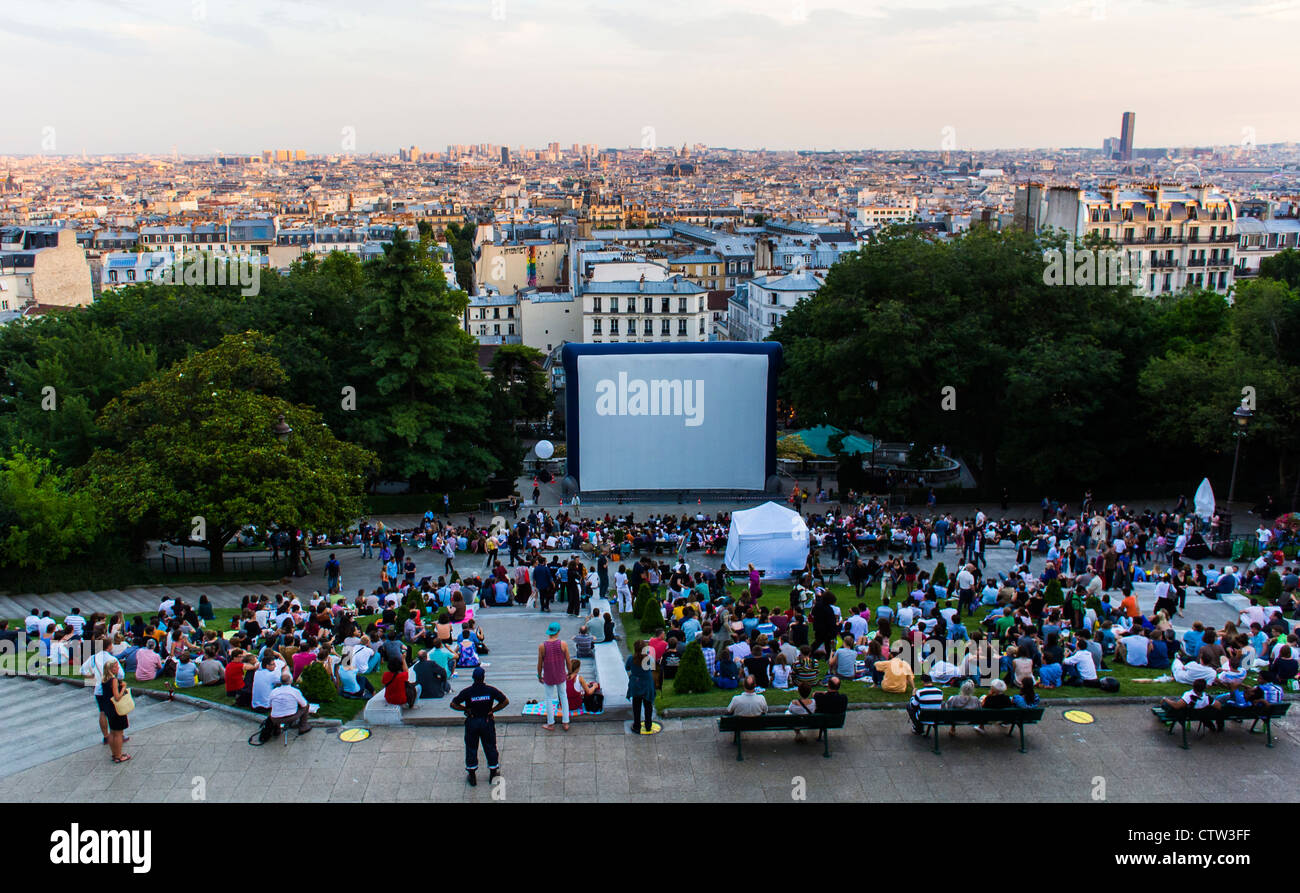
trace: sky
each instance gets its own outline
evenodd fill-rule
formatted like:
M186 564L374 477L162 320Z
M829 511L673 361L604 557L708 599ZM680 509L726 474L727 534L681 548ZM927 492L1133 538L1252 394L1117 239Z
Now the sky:
M954 149L1096 147L1119 132L1122 112L1137 112L1136 146L1232 145L1300 140L1300 116L1285 92L1295 73L1286 47L1300 34L1299 0L707 0L41 0L0 7L0 51L11 88L0 136L0 154L253 153L269 148L390 153L412 144L433 152L457 142L537 147L552 141L620 146L703 144L754 149Z

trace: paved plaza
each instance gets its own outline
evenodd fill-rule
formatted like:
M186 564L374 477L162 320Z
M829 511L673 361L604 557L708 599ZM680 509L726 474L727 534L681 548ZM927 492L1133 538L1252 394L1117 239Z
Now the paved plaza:
M1061 708L1048 708L1041 724L1027 728L1027 753L1019 754L1017 738L962 729L957 739L943 738L941 756L932 754L928 741L912 734L899 710L850 711L844 731L833 732L831 759L823 759L818 744L796 744L788 733L752 734L744 742L745 761L737 762L730 736L718 733L713 719L667 719L656 736L631 736L624 723L577 721L570 732L546 732L533 723L499 723L498 731L505 784L497 797L513 803L567 801L790 802L800 790L809 802L1002 801L1093 802L1100 778L1109 802L1214 802L1229 789L1240 803L1300 799L1300 789L1290 781L1300 769L1300 722L1288 717L1275 724L1275 748L1238 726L1194 740L1186 752L1153 721L1145 705L1088 705L1095 722L1081 726L1063 719ZM473 789L464 783L462 731L451 727L376 727L368 740L351 745L340 740L337 729L319 728L302 737L254 748L245 742L254 724L213 710L192 710L149 728L132 729L131 762L114 766L100 742L91 694L84 690L80 706L59 705L81 722L85 747L0 779L0 802L194 802L199 793L208 801L267 802L493 802L493 790L484 779ZM0 686L39 686L39 691L63 687L7 677Z

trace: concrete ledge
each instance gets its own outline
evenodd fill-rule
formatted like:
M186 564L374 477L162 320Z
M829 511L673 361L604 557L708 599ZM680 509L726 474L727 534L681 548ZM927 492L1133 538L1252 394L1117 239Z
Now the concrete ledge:
M398 705L389 704L385 698L384 692L381 690L366 703L362 715L366 723L372 725L402 725L404 708Z

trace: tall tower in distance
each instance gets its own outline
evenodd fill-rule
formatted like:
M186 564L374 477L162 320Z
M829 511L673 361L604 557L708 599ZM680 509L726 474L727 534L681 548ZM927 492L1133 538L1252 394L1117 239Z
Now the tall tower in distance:
M1135 120L1136 114L1130 111L1123 114L1120 141L1120 160L1131 161L1133 157L1133 149Z

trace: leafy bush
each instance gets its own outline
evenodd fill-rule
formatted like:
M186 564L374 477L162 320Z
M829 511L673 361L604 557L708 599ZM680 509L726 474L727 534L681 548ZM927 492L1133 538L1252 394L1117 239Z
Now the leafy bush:
M1276 604L1280 598L1282 590L1282 581L1278 573L1274 571L1269 573L1265 581L1262 592L1263 598L1265 604Z
M680 661L674 681L674 693L679 694L691 694L711 691L714 686L707 670L707 666L700 643L697 639L688 645Z
M642 612L639 616L640 623L642 630L647 636L653 634L654 630L664 625L664 619L660 602L652 596L645 604Z
M1061 585L1058 578L1053 578L1047 585L1044 596L1045 600L1045 604L1049 607L1055 607L1063 605L1063 595Z
M652 599L652 592L648 583L642 583L638 588L634 598L632 613L638 618L641 618L646 602Z
M323 704L333 701L337 696L337 691L328 671L322 663L315 661L303 669L298 681L298 686L304 696L310 703Z
M932 577L932 582L937 586L946 586L948 578L945 562L940 561L935 568Z

